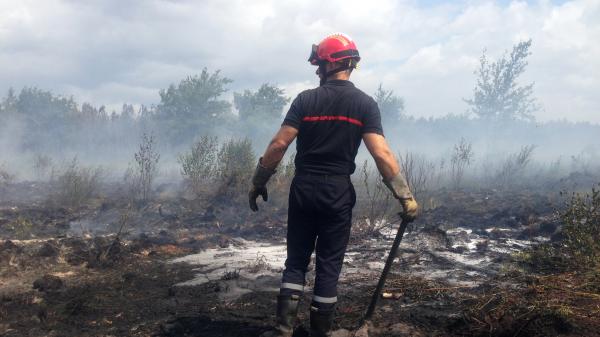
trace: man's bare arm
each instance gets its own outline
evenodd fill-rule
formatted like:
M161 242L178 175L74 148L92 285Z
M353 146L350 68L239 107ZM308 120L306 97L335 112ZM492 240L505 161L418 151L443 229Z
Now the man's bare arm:
M388 181L400 173L400 168L397 161L383 136L375 133L365 133L363 136L363 140L366 146L376 163L378 169L384 180Z
M298 129L288 126L283 125L280 129L276 134L271 141L262 157L261 165L268 169L272 170L276 168L279 163L283 158L288 147L294 140L298 133Z

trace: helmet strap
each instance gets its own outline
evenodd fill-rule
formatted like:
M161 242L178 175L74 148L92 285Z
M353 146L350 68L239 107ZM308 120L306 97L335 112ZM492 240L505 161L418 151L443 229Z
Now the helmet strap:
M339 72L341 72L350 69L355 69L357 66L357 61L353 59L349 59L348 62L341 66L337 68L331 70L327 72L325 72L325 63L320 64L319 66L319 70L322 74L326 74L322 77L321 84L322 86L326 80L331 76Z
M339 72L341 72L350 69L355 69L357 68L357 64L356 60L352 59L349 59L348 62L341 66L337 68L333 69L329 71L326 71L326 66L327 62L320 62L318 66L319 66L319 73L323 75L320 80L320 86L324 85L328 78L333 75Z

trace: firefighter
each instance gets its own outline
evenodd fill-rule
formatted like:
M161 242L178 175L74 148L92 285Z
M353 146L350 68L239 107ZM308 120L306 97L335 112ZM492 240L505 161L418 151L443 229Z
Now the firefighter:
M291 184L289 196L287 239L287 256L279 294L277 298L276 327L262 336L292 336L300 299L304 291L305 277L312 252L316 251L316 273L310 310L310 336L330 336L337 296L337 284L350 234L352 211L357 197L349 176L355 171L355 159L361 140L365 143L376 164L385 184L402 206L405 216L415 218L417 211L417 203L413 197L398 164L383 135L380 113L376 102L369 96L357 88L348 79L360 60L356 44L346 35L338 33L327 36L318 45L314 45L308 62L318 67L316 72L320 79L320 86L300 93L292 103L280 129L273 138L259 161L252 179L252 185L249 195L250 209L257 211L257 199L260 195L265 202L268 198L266 185L291 143L297 138L295 164L296 172Z

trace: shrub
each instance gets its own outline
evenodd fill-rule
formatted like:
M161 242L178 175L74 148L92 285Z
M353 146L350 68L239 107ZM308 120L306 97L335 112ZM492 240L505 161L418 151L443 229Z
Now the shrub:
M220 149L218 155L217 177L220 179L222 188L233 191L238 192L243 189L244 191L248 188L253 170L256 164L256 158L253 150L251 141L247 138L241 140L231 139L223 144Z
M8 228L14 235L18 239L29 239L32 235L33 223L29 220L23 217L19 216L13 221L8 224Z
M564 211L560 213L560 219L563 224L562 231L562 239L557 242L540 244L517 255L517 261L523 262L536 270L545 272L590 269L600 266L600 190L593 188L591 193L585 194L574 193L568 202Z
M461 138L460 142L454 146L454 147L451 159L451 176L454 188L459 188L461 184L464 174L465 169L471 164L474 154L472 148L472 144L468 142L463 138Z
M34 158L33 168L37 179L39 180L43 180L47 179L50 175L51 170L53 161L51 157L43 154L36 154Z
M372 235L384 227L386 218L392 206L392 196L380 177L380 173L370 167L366 159L360 169L361 185L360 193L361 195L361 206L359 210L362 218L366 221L361 228L365 235Z
M573 194L566 210L561 217L563 224L563 245L564 249L576 264L587 265L596 264L600 262L600 190L592 188L592 192L584 195L580 194Z
M76 156L56 177L55 183L57 189L57 193L51 196L53 202L75 208L79 207L97 194L103 174L103 170L98 167L81 167L78 162Z
M412 193L417 199L422 193L427 191L431 182L435 176L435 171L436 167L434 163L428 160L424 157L407 151L404 155L399 154L399 160L400 164Z
M193 144L189 152L182 154L178 157L178 161L181 165L181 173L188 185L196 195L200 194L202 192L202 188L210 179L214 177L217 172L218 139L215 137L203 136L200 140Z
M525 169L530 162L532 157L533 150L535 149L535 145L526 145L521 148L519 152L509 155L498 173L497 178L498 183L503 187L507 187L513 183L518 178L524 173Z
M157 151L154 135L143 133L139 149L134 155L135 163L129 166L124 179L129 185L131 196L133 198L145 202L149 200L152 190L152 185L157 173L158 165L160 155Z

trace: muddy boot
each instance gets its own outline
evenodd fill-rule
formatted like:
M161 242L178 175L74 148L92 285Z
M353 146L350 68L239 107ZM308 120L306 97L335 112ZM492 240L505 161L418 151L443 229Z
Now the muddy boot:
M310 315L310 337L328 337L332 336L331 330L333 323L334 310L326 311L320 311L318 308L311 306Z
M277 300L277 310L276 327L272 330L259 335L262 337L290 337L292 336L298 310L298 306L300 297L297 295L286 296L278 295Z

